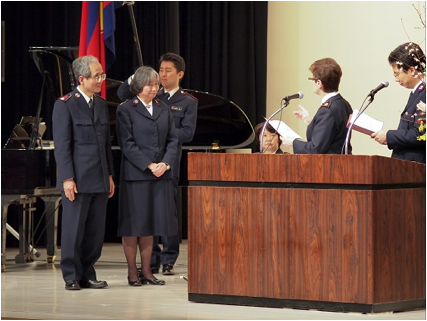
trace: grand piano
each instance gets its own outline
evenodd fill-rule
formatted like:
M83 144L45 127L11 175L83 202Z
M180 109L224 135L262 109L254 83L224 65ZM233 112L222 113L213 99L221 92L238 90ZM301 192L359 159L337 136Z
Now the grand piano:
M46 225L48 261L53 262L55 257L56 239L56 228L61 229L57 219L59 208L58 201L60 194L55 188L56 180L56 167L53 152L53 142L48 140L38 140L37 148L30 150L25 142L29 138L31 125L26 128L20 124L16 125L8 142L3 148L1 153L2 165L2 177L1 186L3 211L2 228L2 268L5 260L4 252L6 240L6 229L13 234L20 240L20 252L14 260L18 263L27 262L33 260L34 251L30 252L37 244L32 243L34 238L28 232L32 230L31 220L35 199L49 197L54 199L54 211L50 210L50 215L46 215ZM189 151L206 152L215 152L246 147L252 143L255 137L254 130L248 118L241 108L231 101L217 95L196 90L186 90L199 100L196 131L192 142L183 144L183 150L178 197L178 214L181 238L186 238L187 234L186 213L186 189L188 185L187 172L187 155ZM53 99L60 97L73 90L76 85L73 75L71 63L78 55L78 47L30 47L29 52L36 66L42 75L46 75L46 88ZM120 102L116 94L121 81L107 78L107 101L109 108L116 185L119 189L119 173L121 154L120 149L117 145L116 132L116 109ZM121 241L116 235L117 209L117 191L114 197L109 201L107 217L106 236L106 242ZM14 229L7 224L7 213L8 207L13 204L20 205L19 233L13 233ZM46 119L46 125L51 127L51 119Z

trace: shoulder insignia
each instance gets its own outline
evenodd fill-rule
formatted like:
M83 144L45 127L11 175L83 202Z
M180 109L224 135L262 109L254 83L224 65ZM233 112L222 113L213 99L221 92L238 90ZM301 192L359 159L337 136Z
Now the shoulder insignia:
M137 105L139 102L139 100L138 99L134 99L133 101L133 105Z
M181 111L184 109L182 107L176 106L171 106L171 110L177 111Z
M77 98L80 98L81 96L82 95L78 92L73 95Z
M196 100L199 100L197 98L184 90L181 90L181 93L190 97Z
M320 108L324 107L329 108L331 104L331 101L330 100L322 104L319 108Z
M424 84L421 84L418 88L418 89L420 92L424 90L426 89L424 88L426 88Z
M66 95L57 99L61 100L64 101L64 102L71 98L72 96L70 93Z

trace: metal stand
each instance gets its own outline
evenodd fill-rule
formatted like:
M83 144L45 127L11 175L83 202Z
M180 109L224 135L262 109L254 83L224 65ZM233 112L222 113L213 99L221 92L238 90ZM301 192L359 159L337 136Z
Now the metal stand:
M45 216L47 239L47 263L53 263L56 256L57 230L59 206L62 198L60 192L54 188L35 188L33 194L29 195L20 195L18 199L16 195L2 195L3 210L2 217L2 248L1 259L2 271L5 271L6 253L6 231L8 231L19 240L19 253L15 258L15 263L25 263L34 261L34 255L38 257L41 255L34 247L34 237L33 212L37 209L33 206L39 196L45 203ZM19 233L10 226L7 222L7 218L10 205L17 205L21 207L19 217Z

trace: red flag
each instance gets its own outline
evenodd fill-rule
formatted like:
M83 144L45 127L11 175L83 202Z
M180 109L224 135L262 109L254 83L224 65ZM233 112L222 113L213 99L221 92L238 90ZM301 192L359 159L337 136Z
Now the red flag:
M115 57L114 31L115 29L115 17L114 10L121 5L122 2L116 1L82 1L82 12L80 38L79 51L79 56L90 55L97 57L102 66L105 74L114 61ZM106 86L105 81L102 83L101 96L106 98Z

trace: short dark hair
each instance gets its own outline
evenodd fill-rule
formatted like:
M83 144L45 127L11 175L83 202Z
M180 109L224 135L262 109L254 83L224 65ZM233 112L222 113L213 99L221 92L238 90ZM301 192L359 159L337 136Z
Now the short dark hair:
M263 122L258 124L257 124L255 128L255 133L257 142L259 143L259 137L262 131L263 125L264 127L265 122ZM266 128L267 131L271 133L276 134L278 135L279 145L279 147L282 143L282 139L281 141L280 135L274 128L270 123L267 123Z
M414 67L416 69L421 72L425 72L426 63L426 59L425 55L419 45L411 42L406 42L408 43L401 44L390 53L388 59L389 64L391 65L395 63L406 72L410 67Z
M173 63L178 72L182 71L185 72L185 62L183 58L179 55L174 53L169 52L162 55L159 60L159 66L164 61L169 61Z

